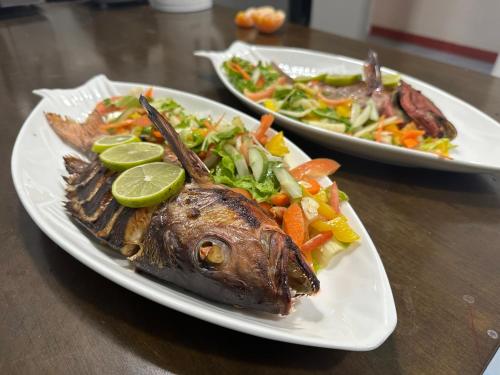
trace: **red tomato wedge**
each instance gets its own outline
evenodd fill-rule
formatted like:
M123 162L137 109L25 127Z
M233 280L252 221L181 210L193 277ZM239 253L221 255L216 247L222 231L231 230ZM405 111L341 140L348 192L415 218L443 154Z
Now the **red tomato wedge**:
M329 232L320 233L310 239L304 243L301 247L302 252L306 255L307 258L311 257L310 256L311 251L322 245L332 238L333 234L330 230Z
M334 173L340 166L340 164L331 159L318 158L320 159L314 159L304 163L290 170L290 172L295 179L300 180L304 179L305 177L314 178L314 179L324 177Z
M341 213L340 212L340 204L339 193L338 188L336 182L333 182L333 183L330 188L330 204L337 214Z

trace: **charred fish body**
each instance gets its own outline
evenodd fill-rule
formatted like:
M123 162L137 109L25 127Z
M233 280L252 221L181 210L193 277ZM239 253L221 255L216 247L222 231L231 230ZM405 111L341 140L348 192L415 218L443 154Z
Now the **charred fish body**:
M290 237L284 233L275 221L255 202L223 186L214 184L206 167L196 154L184 145L176 132L162 115L141 98L141 103L148 112L149 118L162 134L186 171L190 180L177 195L155 207L134 209L119 205L111 194L111 186L118 174L108 170L94 156L89 162L73 156L65 156L65 163L69 176L65 177L66 182L67 212L75 221L101 243L122 252L138 270L214 301L235 306L277 314L289 314L294 295L311 295L319 291L319 281ZM91 144L90 140L73 139L60 130L57 135L81 150ZM61 119L48 114L47 120L54 128L54 118L60 123ZM89 131L87 137L95 137L94 131Z

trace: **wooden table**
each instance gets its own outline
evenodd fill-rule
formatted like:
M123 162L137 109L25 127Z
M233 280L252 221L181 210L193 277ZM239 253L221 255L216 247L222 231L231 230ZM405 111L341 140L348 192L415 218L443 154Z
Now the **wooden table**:
M398 311L398 325L391 337L377 350L361 353L311 348L264 340L215 326L163 307L121 288L79 263L45 236L25 212L14 191L10 176L9 160L15 138L22 123L39 99L30 92L37 87L75 87L100 72L112 79L157 84L198 94L247 111L221 84L208 61L192 56L193 49L225 49L235 38L258 44L295 46L364 58L368 45L290 24L276 35L267 36L235 28L232 21L233 11L217 7L210 11L181 15L159 13L146 6L124 6L101 10L84 3L42 5L39 14L0 20L0 106L2 135L0 141L2 183L0 219L1 246L0 275L0 374L161 373L166 370L176 373L259 374L347 373L466 374L479 373L498 344L490 330L500 332L500 183L496 175L468 175L395 167L355 158L311 144L290 133L289 137L313 157L325 156L337 159L344 165L337 177L376 244L390 279ZM484 75L374 45L378 51L383 64L419 78L444 89L500 120L500 80Z

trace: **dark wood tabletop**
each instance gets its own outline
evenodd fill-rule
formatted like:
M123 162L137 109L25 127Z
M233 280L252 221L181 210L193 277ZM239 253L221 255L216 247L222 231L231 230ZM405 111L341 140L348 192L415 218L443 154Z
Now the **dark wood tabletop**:
M184 15L160 13L145 5L116 6L103 10L85 3L43 5L30 15L0 15L0 146L1 196L0 222L1 244L0 271L0 374L106 374L145 373L290 374L320 373L355 374L478 374L500 342L494 335L500 328L500 176L450 173L397 167L355 158L313 144L290 133L286 134L312 157L331 157L343 164L337 178L377 246L391 284L398 312L398 324L394 333L378 349L368 352L351 352L314 348L270 341L221 328L158 305L112 283L77 261L47 238L26 213L16 195L10 175L10 156L19 128L39 99L31 93L34 88L73 87L102 72L112 79L155 84L191 92L248 112L222 85L208 61L192 56L193 49L225 50L235 38L257 44L294 46L364 58L369 45L290 24L274 35L264 36L252 30L241 30L234 27L232 10L216 7L209 11ZM500 120L500 79L373 45L384 65L414 76L446 90Z

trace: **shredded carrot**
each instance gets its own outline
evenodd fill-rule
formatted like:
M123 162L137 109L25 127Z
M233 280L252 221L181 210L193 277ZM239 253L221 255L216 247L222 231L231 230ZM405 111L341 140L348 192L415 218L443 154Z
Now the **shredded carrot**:
M261 76L260 74L259 78L256 83L256 87L259 88L263 87L265 83L265 80L262 74Z
M255 135L256 139L260 142L264 144L265 142L266 141L263 142L266 133L271 126L274 120L274 116L271 114L266 114L261 117L260 124L259 128L256 130Z
M152 124L150 120L147 116L142 116L138 118L133 120L133 125L143 127L151 126Z
M402 131L402 138L405 139L412 138L416 138L425 134L425 131L421 130L405 130L407 131Z
M252 197L250 193L245 189L241 188L231 188L231 190L244 196L249 199L252 199Z
M231 70L232 70L237 73L238 73L246 80L250 80L251 78L245 70L238 64L233 62L229 62L228 64Z
M203 123L203 124L208 130L213 131L215 130L215 128L207 118Z
M278 206L287 206L290 202L290 200L287 194L280 192L281 193L277 193L271 196L270 200L273 205Z
M144 96L149 98L153 98L153 89L154 88L150 87L145 91Z
M223 113L215 123L214 126L217 127L218 127L218 126L222 121L225 116L225 113Z
M416 139L412 138L405 138L407 139L403 139L403 144L408 148L415 148L419 143Z
M163 140L162 134L157 130L153 130L152 133L152 134L155 138L159 140Z
M283 224L284 230L292 239L295 243L299 247L304 243L306 226L302 210L298 203L293 203L285 212L283 218Z
M108 109L104 103L103 102L99 102L96 106L95 110L100 114L102 115L106 114L106 113Z

